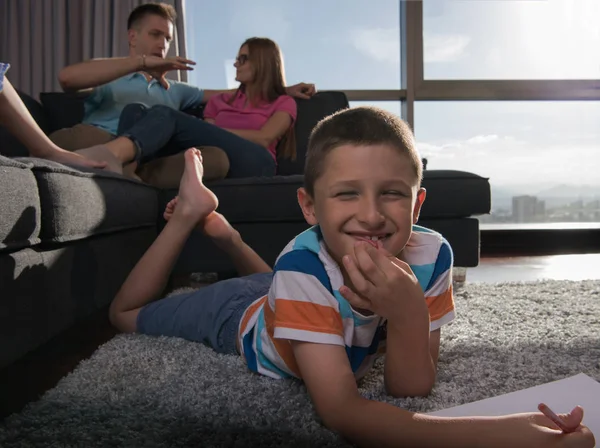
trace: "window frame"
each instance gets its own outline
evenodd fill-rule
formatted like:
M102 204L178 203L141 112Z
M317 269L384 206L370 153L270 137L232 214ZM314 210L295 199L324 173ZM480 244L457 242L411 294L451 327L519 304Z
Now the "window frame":
M397 90L342 90L350 101L401 101L401 117L415 130L414 110L416 101L600 101L600 79L572 79L566 80L548 79L526 80L509 79L505 80L428 80L424 78L423 5L423 0L400 0L400 56L401 84ZM600 252L600 243L591 244L592 241L600 242L600 228L592 229L538 230L481 230L481 255L552 254L592 252ZM554 241L551 246L546 245L549 240ZM534 234L538 238L531 238Z

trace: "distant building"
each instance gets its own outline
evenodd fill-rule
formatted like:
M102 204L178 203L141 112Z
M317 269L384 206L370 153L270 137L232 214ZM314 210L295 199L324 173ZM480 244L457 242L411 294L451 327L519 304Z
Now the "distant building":
M543 221L545 217L545 201L539 200L535 196L523 195L521 196L516 196L512 198L512 211L513 221L519 223L532 222L541 220Z

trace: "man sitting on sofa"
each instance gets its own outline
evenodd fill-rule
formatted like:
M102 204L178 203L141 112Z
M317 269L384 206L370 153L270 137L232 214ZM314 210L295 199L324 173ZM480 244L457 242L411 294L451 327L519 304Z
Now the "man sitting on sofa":
M85 110L83 122L71 128L56 131L50 137L57 145L72 151L106 143L116 137L121 112L126 105L132 103L141 103L149 107L160 104L183 110L205 104L212 96L224 92L219 90L204 90L186 83L166 79L166 74L173 70L191 70L194 62L181 57L166 57L172 39L176 13L172 6L162 3L142 4L133 10L128 19L128 36L130 53L128 57L91 60L65 67L59 74L59 82L65 92L79 92L85 95ZM217 166L205 167L205 171L213 173L223 171L218 168L226 165L224 177L229 165L225 153L217 148L203 148L203 163ZM301 83L287 88L289 95L301 98L308 98L316 92L313 84Z

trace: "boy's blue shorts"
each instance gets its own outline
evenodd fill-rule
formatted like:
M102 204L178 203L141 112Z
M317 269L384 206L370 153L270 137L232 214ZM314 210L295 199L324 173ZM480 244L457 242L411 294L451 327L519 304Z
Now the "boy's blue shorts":
M242 315L249 305L257 299L267 294L272 281L273 273L259 273L248 276L220 281L194 291L175 295L147 304L140 311L137 318L137 332L157 336L173 336L203 343L211 347L218 353L237 354L236 341L239 325Z

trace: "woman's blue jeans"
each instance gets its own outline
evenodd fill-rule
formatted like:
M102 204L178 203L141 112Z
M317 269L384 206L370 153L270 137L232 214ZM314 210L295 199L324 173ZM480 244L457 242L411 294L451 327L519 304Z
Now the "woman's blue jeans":
M136 159L140 165L157 158L176 154L191 147L204 146L215 146L221 148L229 157L230 169L227 178L274 176L276 171L276 164L274 159L267 149L257 144L193 116L164 105L157 105L149 108L139 103L126 105L121 114L118 131L118 135L128 138L133 141L137 149Z

